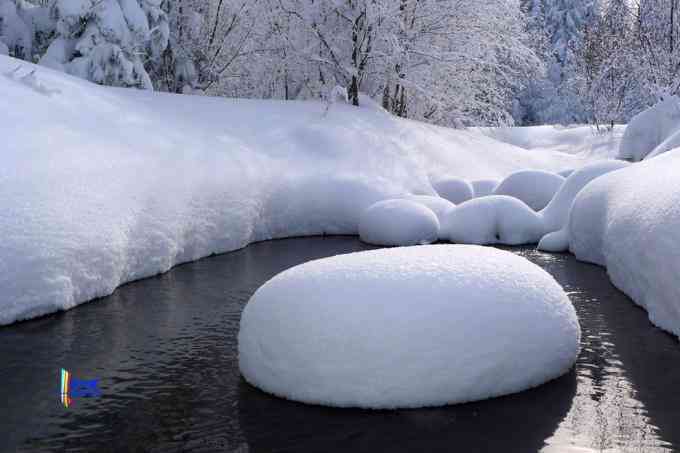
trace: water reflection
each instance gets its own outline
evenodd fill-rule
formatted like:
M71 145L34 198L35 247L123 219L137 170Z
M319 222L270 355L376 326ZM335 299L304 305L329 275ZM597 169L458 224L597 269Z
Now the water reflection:
M227 451L250 452L293 451L539 451L620 451L643 452L669 451L680 447L680 391L680 348L675 338L649 325L646 314L610 285L602 268L576 262L570 255L544 255L529 248L513 250L546 268L565 287L577 308L583 331L582 350L574 372L531 391L487 401L437 409L382 412L332 409L302 405L270 397L245 384L237 372L236 341L240 312L253 291L273 275L293 265L319 257L365 249L356 239L336 237L286 240L257 244L240 251L182 266L165 275L124 286L112 296L71 311L0 330L0 403L0 451ZM69 411L59 406L57 371L63 366L84 377L99 377L103 398L96 400L78 400Z

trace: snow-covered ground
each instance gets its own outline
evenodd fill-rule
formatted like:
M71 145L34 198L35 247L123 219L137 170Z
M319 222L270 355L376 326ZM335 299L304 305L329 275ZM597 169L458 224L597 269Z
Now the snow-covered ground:
M242 316L238 342L240 370L248 382L270 393L303 402L345 407L390 408L433 406L471 401L517 392L539 385L563 374L571 368L579 352L580 329L574 308L561 286L546 272L526 259L506 251L467 245L436 245L385 249L349 254L308 262L282 272L258 289L246 306Z
M501 128L478 128L482 132L492 138L521 148L538 152L555 151L586 157L617 158L620 143L627 127L617 124L611 132L605 126L599 131L593 126L572 126L546 125L544 126Z
M589 159L551 151L533 152L499 142L475 131L452 130L391 117L375 107L358 109L340 104L235 100L162 94L102 87L41 67L0 55L0 96L6 108L0 109L1 156L0 179L0 325L64 309L111 292L122 283L163 272L176 264L240 248L254 241L290 236L357 232L361 211L378 200L410 194L435 194L429 180L445 177L500 180L511 172L524 169L560 170L582 166Z

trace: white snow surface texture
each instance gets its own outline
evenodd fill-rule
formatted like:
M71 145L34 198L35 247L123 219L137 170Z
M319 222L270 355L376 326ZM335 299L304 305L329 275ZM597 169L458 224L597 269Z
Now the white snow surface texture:
M465 245L432 245L377 250L337 256L309 262L280 273L257 290L244 309L238 339L240 369L247 382L269 393L301 402L344 407L383 408L406 408L443 405L478 400L518 392L541 384L568 372L579 352L580 329L574 309L562 288L548 273L522 257L496 249Z
M680 98L676 96L670 96L650 108L641 112L631 119L622 140L619 153L620 158L638 161L662 154L680 146Z
M586 160L554 152L535 153L501 143L474 131L453 130L395 118L373 107L360 109L338 104L328 107L322 103L230 100L204 97L171 95L102 87L41 67L0 55L0 97L7 108L0 109L0 207L0 325L72 307L87 300L106 295L125 282L164 272L176 264L240 248L254 241L300 235L357 234L360 213L374 202L411 194L434 194L429 175L498 180L525 167L553 171L581 166Z
M565 181L565 177L552 173L543 171L531 170L522 170L511 174L504 179L494 190L494 195L505 195L514 197L520 199L535 211L539 211L546 207Z
M438 240L440 225L437 216L430 208L416 202L405 199L393 199L379 202L366 209L361 216L359 226L359 234L362 241L370 244L390 246L405 246L429 244Z
M649 312L650 322L680 337L680 148L599 178L585 188L577 197L573 206L569 225L570 235L570 249L578 259L592 262L605 266L613 283Z

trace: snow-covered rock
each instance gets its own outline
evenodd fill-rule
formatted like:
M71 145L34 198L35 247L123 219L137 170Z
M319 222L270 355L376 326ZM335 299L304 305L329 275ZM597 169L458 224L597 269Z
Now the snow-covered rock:
M547 234L542 237L538 244L537 249L543 251L556 253L569 251L569 232L568 227L564 227L564 228Z
M392 199L382 201L374 204L365 210L361 216L359 224L359 234L362 241L370 244L390 246L404 246L430 244L438 239L440 226L437 216L431 209L417 202L404 199Z
M446 199L437 196L425 195L407 195L402 198L421 204L434 212L440 224L442 223L448 211L456 206ZM444 239L441 235L440 233L440 239Z
M473 246L437 245L377 250L338 256L305 263L277 275L256 291L243 312L238 339L240 371L249 383L267 392L296 401L333 406L373 408L403 408L444 405L484 399L521 391L541 384L567 372L575 362L579 349L580 329L574 309L564 291L549 274L527 260L509 252Z
M445 178L434 181L432 185L438 195L456 205L471 199L474 197L474 190L471 184L465 180L457 178Z
M470 182L473 188L474 197L478 198L485 196L492 195L499 183L499 180L487 179L483 179L481 180L475 180Z
M578 259L592 262L605 266L613 283L648 311L650 320L659 327L680 336L680 192L680 150L676 150L599 178L579 193L574 202L569 225L571 250Z
M511 196L519 199L525 203L535 211L539 211L547 206L564 182L565 178L556 174L548 172L535 170L523 170L511 174L501 181L494 191L494 195L502 195Z
M566 226L569 218L569 213L573 202L577 194L589 183L596 178L610 172L626 167L631 164L623 161L609 160L587 165L573 172L562 185L551 201L540 213L544 223L546 234L562 229Z
M477 198L461 204L449 211L446 218L441 227L442 229L441 236L455 243L484 245L495 244L516 245L534 243L540 238L544 230L542 221L539 215L519 199L512 197L495 195L486 197Z
M551 171L578 166L584 160L553 152L530 152L496 141L474 131L448 129L396 118L371 108L357 108L339 104L328 110L326 103L258 101L162 94L102 87L48 68L0 55L0 98L7 108L0 108L0 316L0 325L65 309L110 293L125 282L161 273L180 263L241 248L257 240L316 234L357 234L360 213L373 202L410 193L433 194L429 176L438 173L458 178L499 179L520 168L539 168Z
M680 99L676 96L670 96L650 108L641 112L631 119L627 127L620 147L619 158L639 161L649 157L653 157L680 146Z

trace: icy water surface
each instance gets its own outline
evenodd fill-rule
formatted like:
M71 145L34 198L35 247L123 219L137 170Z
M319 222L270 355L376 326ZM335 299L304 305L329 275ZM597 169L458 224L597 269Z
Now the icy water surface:
M123 286L113 295L71 311L0 329L0 451L161 452L212 451L260 452L464 452L602 451L649 452L680 450L680 346L675 338L653 327L642 310L611 286L603 269L578 262L570 255L547 255L528 248L512 249L548 270L566 288L576 306L583 330L582 351L574 372L531 391L477 403L435 409L382 412L322 408L302 405L270 397L246 385L237 373L236 338L240 313L251 294L270 277L289 267L312 259L369 248L352 237L331 237L281 240L256 244L236 252L181 266L166 274ZM63 366L80 378L98 378L103 397L96 399L77 399L69 409L59 405L59 371Z

